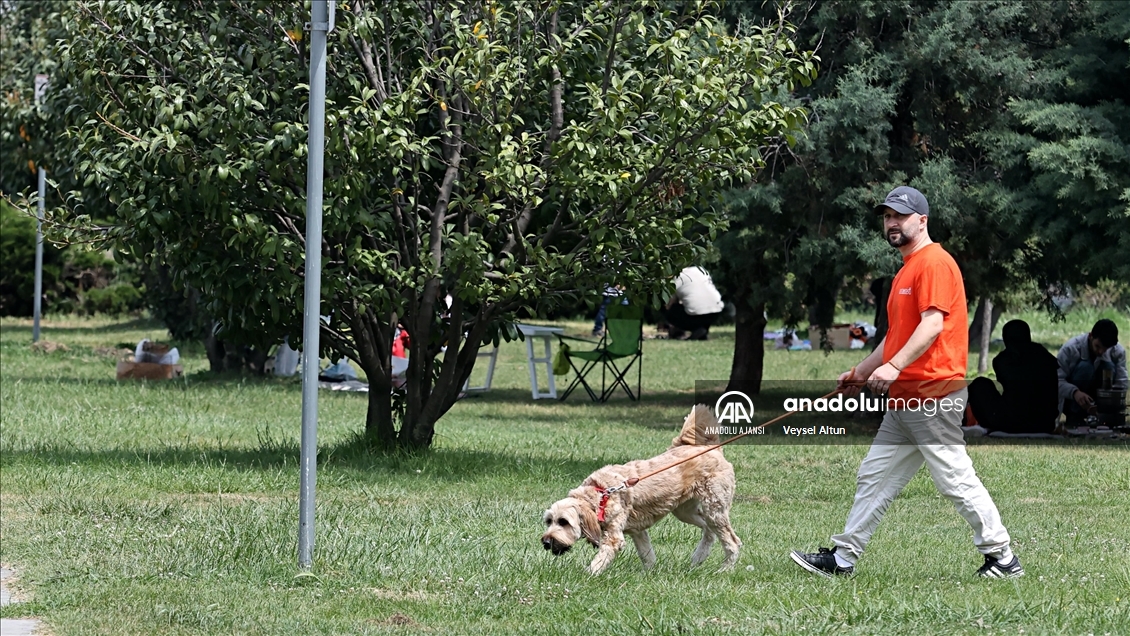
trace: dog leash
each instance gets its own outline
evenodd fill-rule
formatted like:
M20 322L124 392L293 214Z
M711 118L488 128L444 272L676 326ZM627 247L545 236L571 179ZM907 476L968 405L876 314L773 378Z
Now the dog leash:
M601 493L601 509L605 505L611 493L635 486L641 481L686 462L718 449L753 433L759 429L763 429L799 411L789 411L757 427L752 430L710 447L700 452L638 477L634 477L624 481L620 485L605 489ZM825 399L830 398L841 392L839 388L818 399ZM866 382L851 382L844 386L864 386ZM854 376L855 367L851 371Z

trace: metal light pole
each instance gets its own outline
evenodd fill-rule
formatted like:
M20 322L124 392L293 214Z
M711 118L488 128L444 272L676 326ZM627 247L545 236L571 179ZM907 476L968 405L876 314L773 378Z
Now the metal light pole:
M44 168L38 167L38 206L34 268L33 331L33 343L38 342L40 335L41 308L43 269L43 241L42 226L45 214L45 206L46 174Z
M40 336L40 332L43 266L43 243L42 226L45 214L46 172L41 165L38 169L38 193L36 242L34 266L33 333L33 343L38 342ZM34 98L36 106L39 106L45 94L49 80L48 76L44 74L38 74L35 79L34 90Z
M333 0L313 0L310 33L310 86L309 109L305 272L304 295L302 405L298 558L299 569L306 571L311 570L314 539L317 440L317 406L318 400L320 293L322 226L325 95L327 34L333 27L335 4Z

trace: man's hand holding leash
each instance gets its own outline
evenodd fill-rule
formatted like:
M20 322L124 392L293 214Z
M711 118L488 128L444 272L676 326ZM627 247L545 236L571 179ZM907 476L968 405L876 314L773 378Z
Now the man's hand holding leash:
M889 362L878 367L870 376L867 380L867 386L870 391L877 395L883 395L887 393L891 385L897 378L902 371Z
M882 391L878 391L874 388L873 383L881 369L887 366L882 361L884 350L883 344L881 341L874 351L855 367L839 376L837 380L837 391L849 398L858 396L861 390L865 386L878 394L883 394L897 375L888 379L884 375L885 384Z

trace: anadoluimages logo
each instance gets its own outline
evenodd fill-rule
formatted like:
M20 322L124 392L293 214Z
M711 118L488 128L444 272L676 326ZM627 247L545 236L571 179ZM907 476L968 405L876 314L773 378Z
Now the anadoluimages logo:
M716 418L719 424L728 424L735 426L741 423L752 424L754 409L752 401L747 395L740 391L728 391L721 395L716 402L714 410Z

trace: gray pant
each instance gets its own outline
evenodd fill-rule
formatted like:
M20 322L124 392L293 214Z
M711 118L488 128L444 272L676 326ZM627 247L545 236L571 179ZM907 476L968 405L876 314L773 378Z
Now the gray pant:
M859 468L856 495L843 533L831 537L839 555L853 563L859 558L890 504L925 463L938 490L955 505L957 510L973 529L974 544L982 554L1004 559L1010 555L1010 538L992 498L976 474L965 448L960 427L961 411L937 412L932 416L922 410L888 411L867 455ZM959 399L966 404L967 391L963 389L947 396L951 400Z

